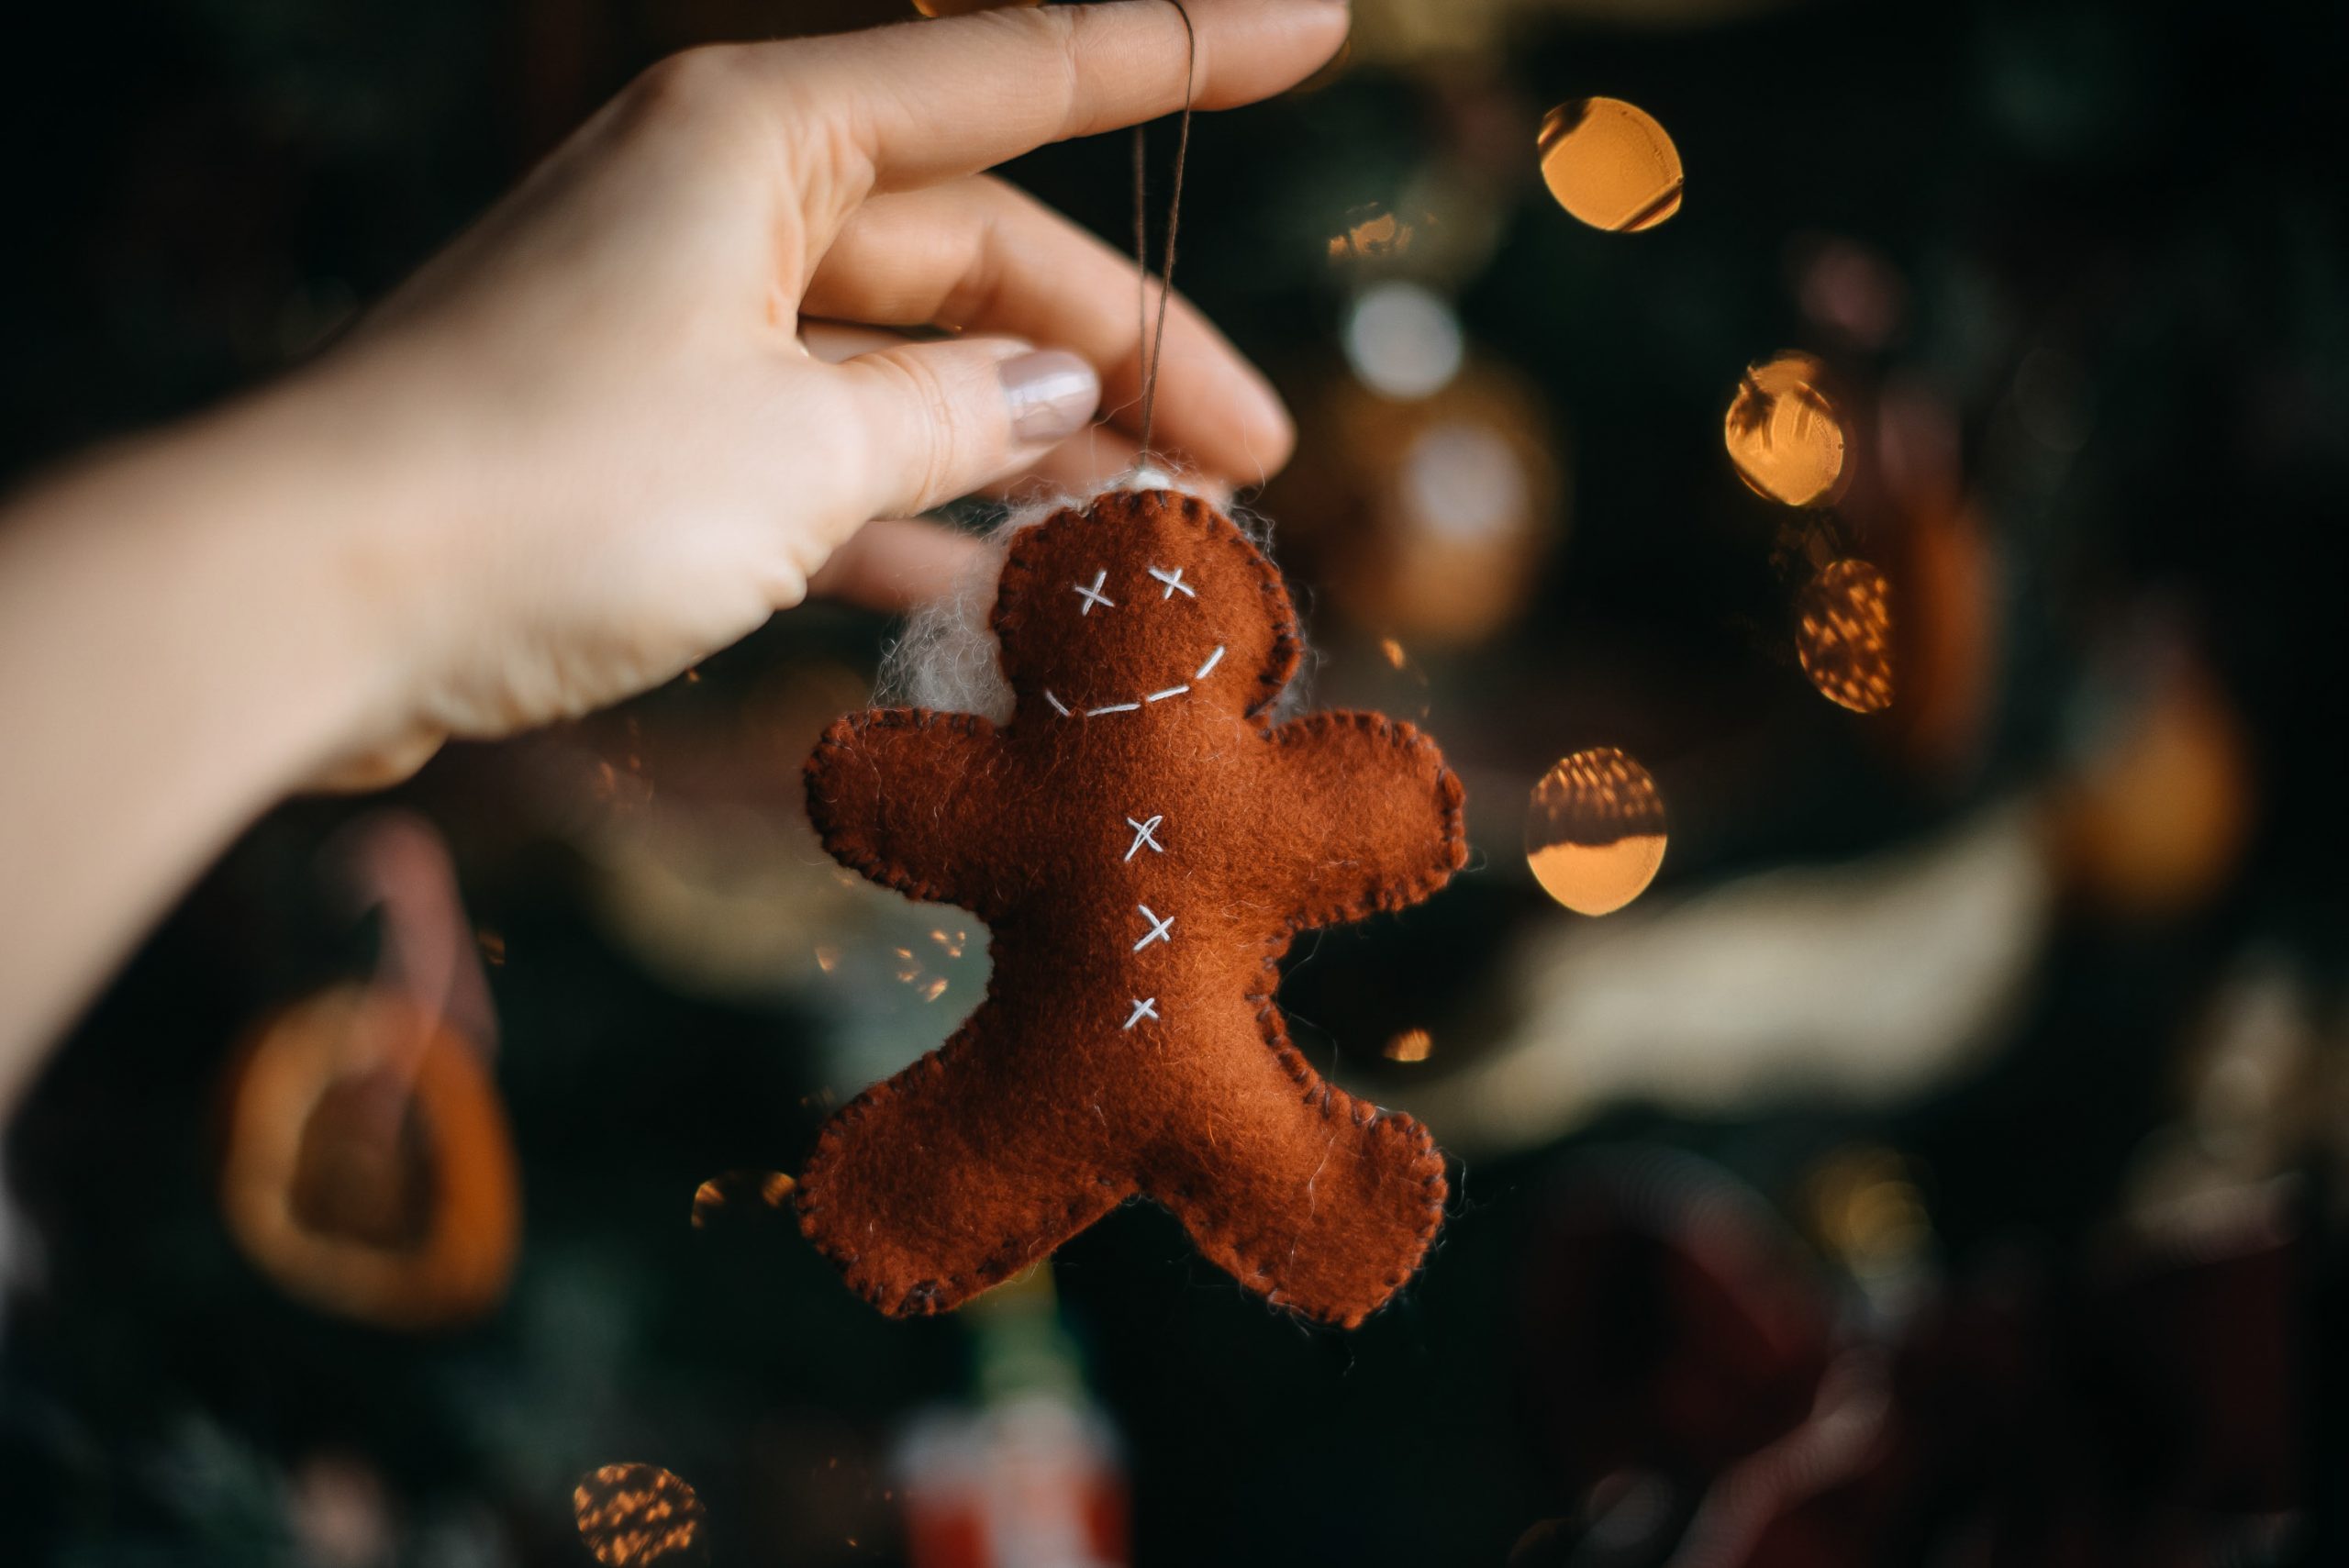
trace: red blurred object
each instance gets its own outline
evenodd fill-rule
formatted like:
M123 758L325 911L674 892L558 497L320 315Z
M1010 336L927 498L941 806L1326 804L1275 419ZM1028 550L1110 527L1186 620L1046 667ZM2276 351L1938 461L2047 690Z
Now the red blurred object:
M1056 1397L1039 1395L974 1412L936 1416L914 1430L904 1450L908 1556L912 1568L1122 1568L1129 1561L1126 1489L1117 1449L1105 1426L1085 1410Z

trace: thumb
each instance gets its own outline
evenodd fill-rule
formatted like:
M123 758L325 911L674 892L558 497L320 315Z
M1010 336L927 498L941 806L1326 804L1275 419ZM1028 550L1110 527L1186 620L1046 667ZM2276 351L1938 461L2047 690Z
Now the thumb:
M855 438L848 446L862 469L849 478L864 517L911 516L1016 473L1085 427L1100 403L1100 379L1091 364L1073 353L996 339L903 344L849 358L834 368L843 392L842 406Z

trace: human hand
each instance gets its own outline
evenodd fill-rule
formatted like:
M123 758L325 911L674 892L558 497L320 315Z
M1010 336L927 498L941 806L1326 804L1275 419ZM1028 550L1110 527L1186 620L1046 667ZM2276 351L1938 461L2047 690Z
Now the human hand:
M917 22L831 39L700 49L655 65L283 395L366 432L389 498L353 551L371 639L388 666L327 773L340 784L385 783L422 762L447 735L493 736L595 708L662 681L817 590L890 607L943 590L969 541L902 517L1027 473L1075 487L1096 483L1131 462L1131 436L1085 428L1105 392L1114 424L1140 401L1139 310L1131 262L980 170L1045 142L1128 125L1182 107L1192 33L1165 0L1119 0ZM1270 389L1205 321L1178 302L1170 316L1157 402L1157 443L1233 484L1258 483L1287 457L1292 428ZM1197 107L1237 106L1286 88L1341 44L1348 13L1339 0L1190 0ZM815 319L953 328L961 335L824 361L804 339Z

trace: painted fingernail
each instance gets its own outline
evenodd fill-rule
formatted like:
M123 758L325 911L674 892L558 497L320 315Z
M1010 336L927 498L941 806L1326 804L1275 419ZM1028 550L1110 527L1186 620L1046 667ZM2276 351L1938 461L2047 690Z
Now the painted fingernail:
M1079 432L1092 417L1100 400L1100 383L1093 366L1077 355L1061 350L1037 350L1004 361L997 369L1008 406L1014 437L1022 443L1055 442Z

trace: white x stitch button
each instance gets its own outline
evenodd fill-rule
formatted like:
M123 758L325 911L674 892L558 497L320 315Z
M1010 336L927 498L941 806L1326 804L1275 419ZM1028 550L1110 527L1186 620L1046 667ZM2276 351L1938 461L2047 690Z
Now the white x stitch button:
M1145 905L1137 905L1138 912L1151 924L1152 929L1135 943L1132 951L1139 951L1155 940L1164 940L1171 946L1171 928L1174 917L1160 918Z
M1101 591L1106 581L1107 572L1104 568L1097 573L1096 578L1090 587L1080 584L1072 584L1073 588L1085 601L1081 607L1081 615L1089 616L1090 609L1097 604L1106 607L1116 607L1115 603Z
M1184 569L1178 566L1171 573L1153 565L1149 570L1149 575L1166 585L1161 599L1169 599L1178 591L1189 597L1197 598L1195 589L1182 581Z
M1125 818L1128 826L1135 830L1135 838L1122 860L1130 862L1145 844L1155 852L1164 853L1163 848L1154 838L1154 831L1164 818L1163 815L1154 815L1145 821L1137 821L1130 817Z

